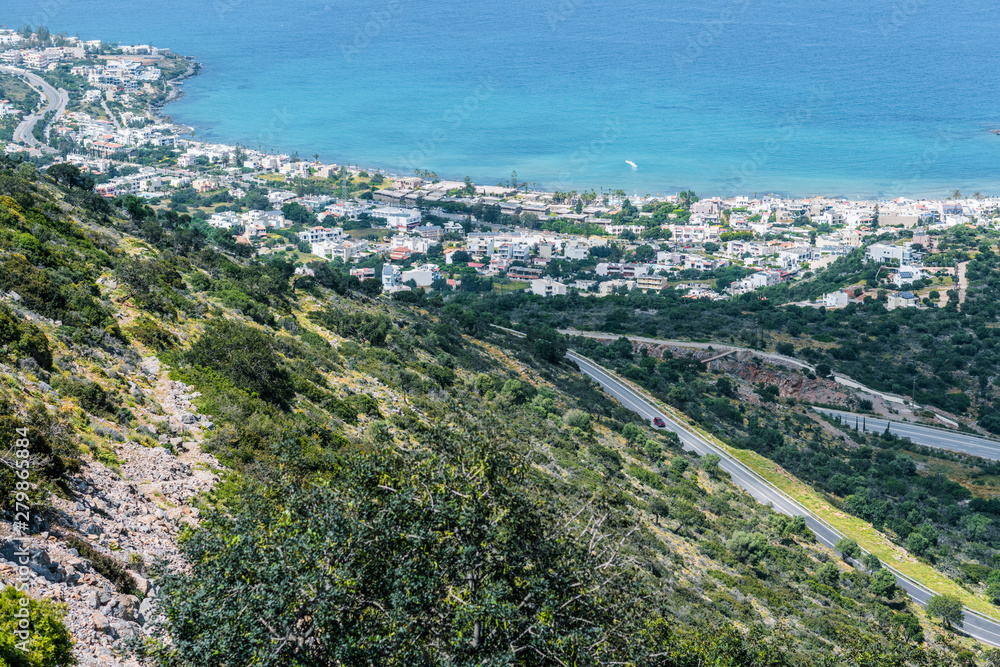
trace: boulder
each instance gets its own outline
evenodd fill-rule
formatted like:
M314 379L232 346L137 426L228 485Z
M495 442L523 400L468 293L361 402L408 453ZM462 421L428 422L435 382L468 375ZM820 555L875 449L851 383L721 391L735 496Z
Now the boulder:
M96 632L110 634L114 632L106 616L98 612L94 612L92 615L92 621Z

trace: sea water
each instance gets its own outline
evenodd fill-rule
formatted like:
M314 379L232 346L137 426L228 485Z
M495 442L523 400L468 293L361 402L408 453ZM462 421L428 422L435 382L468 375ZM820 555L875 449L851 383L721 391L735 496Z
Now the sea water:
M185 97L164 109L177 122L193 126L199 139L240 143L255 148L387 169L399 174L428 169L443 178L490 183L516 181L547 189L589 189L664 194L692 188L701 195L764 194L870 196L940 196L954 191L1000 194L1000 137L988 131L1000 125L996 6L981 0L843 0L809 4L792 0L632 0L525 0L456 2L392 0L187 0L128 2L105 0L4 0L0 20L13 28L27 23L91 39L166 47L202 62L203 73L184 84Z

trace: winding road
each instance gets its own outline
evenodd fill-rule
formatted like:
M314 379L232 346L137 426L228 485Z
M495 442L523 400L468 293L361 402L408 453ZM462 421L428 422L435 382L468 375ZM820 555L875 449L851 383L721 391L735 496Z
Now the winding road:
M774 510L790 516L802 516L819 541L831 549L843 535L783 492L724 451L717 448L702 436L688 427L675 421L652 402L620 378L595 362L571 350L566 356L578 365L581 371L595 381L611 396L624 406L649 422L655 417L663 419L667 429L677 433L684 447L701 455L711 453L720 456L720 467L730 474L733 483L746 491L760 502L771 506ZM984 617L966 608L961 630L981 642L1000 647L1000 622ZM893 569L890 564L884 564L894 575L899 586L917 603L923 606L934 596L934 592ZM501 327L495 327L523 339L524 333Z
M567 356L575 362L584 373L600 384L605 391L626 407L650 422L654 417L662 417L668 429L678 434L684 447L701 455L712 453L720 457L720 467L731 475L733 483L742 488L759 501L772 507L776 511L792 516L802 516L819 541L832 549L842 534L744 465L710 443L699 434L670 418L644 397L616 376L594 362L570 350ZM966 609L962 627L963 632L980 641L995 646L1000 646L1000 623ZM883 565L894 574L898 585L915 601L923 607L936 594L932 591L896 571L888 564Z
M909 438L912 442L929 447L948 450L994 460L1000 460L1000 441L990 439L965 433L908 423L888 420L879 417L823 408L812 408L819 413L832 416L839 416L851 427L856 422L868 431L882 433L888 427L890 432L896 436Z
M815 373L815 367L794 358L774 353L770 353L750 348L737 347L717 342L710 342L702 343L686 341L660 339L585 331L581 331L573 329L559 329L559 333L569 336L577 336L601 340L615 340L624 337L631 341L636 342L703 350L710 349L719 353L728 352L748 353L771 362L779 363L806 370ZM833 378L837 383L881 398L888 403L903 404L909 400L904 397L875 390L837 372L833 372Z
M69 93L63 89L57 90L39 76L21 69L10 67L0 67L0 71L24 77L32 87L47 99L47 103L45 107L36 113L26 116L16 128L13 137L13 142L23 144L49 152L56 152L49 147L41 144L35 139L33 132L36 125L50 110L55 112L52 118L53 124L64 113L69 100Z

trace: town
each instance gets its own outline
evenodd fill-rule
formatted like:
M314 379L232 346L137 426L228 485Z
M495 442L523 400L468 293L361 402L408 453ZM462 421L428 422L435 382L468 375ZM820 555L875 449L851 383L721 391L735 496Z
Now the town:
M195 63L157 47L113 45L38 32L0 30L3 90L28 89L17 99L0 100L4 149L41 165L69 163L93 177L97 194L126 206L131 201L189 216L208 233L225 235L240 253L278 256L293 260L299 273L310 274L312 262L324 261L346 266L360 280L378 280L384 292L523 290L545 298L573 294L598 298L630 291L681 290L685 298L719 300L809 278L838 259L864 247L865 261L879 265L873 278L801 304L834 309L875 297L891 308L941 306L961 295L964 266L939 254L937 241L943 229L961 225L996 225L1000 212L1000 198L954 194L943 200L853 201L827 197L793 198L771 195L699 199L692 191L661 197L621 191L543 192L512 177L493 186L445 180L426 170L404 175L266 151L197 140L195 131L159 115L160 105L179 94L180 80L198 71Z

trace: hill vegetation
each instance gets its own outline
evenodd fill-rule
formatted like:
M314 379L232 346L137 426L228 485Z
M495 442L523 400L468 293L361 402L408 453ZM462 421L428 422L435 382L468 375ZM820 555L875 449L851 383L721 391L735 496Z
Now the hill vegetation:
M933 626L881 573L877 561L851 566L817 543L803 522L776 514L733 486L714 458L682 452L676 437L650 427L609 399L562 357L566 346L545 317L535 320L529 339L516 342L487 326L508 316L486 315L493 306L537 307L516 297L412 296L392 300L325 263L312 276L296 275L291 261L246 259L181 213L95 198L80 175L64 169L57 180L6 159L0 165L0 333L4 338L0 410L3 430L27 422L40 466L33 494L40 529L65 539L76 532L45 506L48 498L80 498L74 471L95 458L114 464L116 447L159 444L146 410L155 399L132 388L141 359L156 356L172 378L197 388L192 400L213 425L203 445L225 465L220 485L195 500L203 519L180 540L188 569L153 568L160 622L152 624L139 656L159 665L332 664L437 665L967 665L976 647ZM688 361L665 362L666 381L686 387L696 380ZM151 572L104 549L120 579ZM12 519L11 471L0 466L3 520Z

